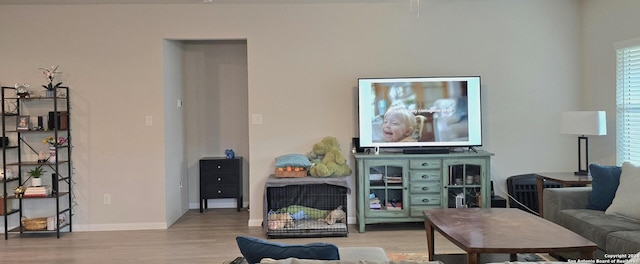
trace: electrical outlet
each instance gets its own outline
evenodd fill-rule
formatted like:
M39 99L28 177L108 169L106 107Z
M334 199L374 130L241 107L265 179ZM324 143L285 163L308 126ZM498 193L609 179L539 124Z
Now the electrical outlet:
M111 195L109 194L104 194L103 199L104 204L107 205L111 204Z
M149 115L145 117L145 120L146 126L152 126L153 122L153 117Z

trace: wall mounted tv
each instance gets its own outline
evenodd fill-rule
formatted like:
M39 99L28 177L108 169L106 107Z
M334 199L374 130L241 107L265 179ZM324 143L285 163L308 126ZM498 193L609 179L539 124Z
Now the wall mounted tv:
M441 148L482 146L482 140L480 85L480 76L457 76L453 77L384 78L360 78L358 82L359 116L359 135L360 147L396 147L400 148L423 147L434 147Z

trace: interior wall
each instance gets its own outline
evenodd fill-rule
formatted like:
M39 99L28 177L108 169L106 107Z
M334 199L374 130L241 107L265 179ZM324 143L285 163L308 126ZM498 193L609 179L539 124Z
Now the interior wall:
M164 94L163 98L164 114L164 139L165 153L164 157L165 171L165 202L166 206L165 210L167 227L174 223L178 218L188 210L188 197L189 189L185 188L187 181L185 137L186 133L184 129L185 118L183 108L179 103L183 100L183 76L182 72L183 66L183 60L182 51L184 48L182 43L178 41L165 40L163 43L163 70Z
M185 101L187 121L185 125L188 168L189 198L189 208L199 208L199 160L204 157L225 157L225 149L233 149L237 156L243 156L244 165L248 167L249 155L248 114L247 60L247 40L189 40L182 41L184 49L184 69ZM213 199L208 202L209 208L236 208L236 199ZM244 193L243 198L245 204L249 203L248 182L248 169L244 169L243 174Z
M324 136L337 137L346 155L357 125L355 87L358 77L469 75L482 75L484 149L496 154L492 160L492 178L501 186L509 175L541 171L573 171L576 165L575 137L559 134L560 112L581 108L582 0L561 1L423 1L419 11L412 11L408 2L391 0L372 3L284 4L94 5L9 5L0 7L0 59L0 85L12 85L17 82L28 82L37 85L45 82L37 68L59 64L73 95L74 134L77 201L74 230L99 230L161 228L167 225L167 172L179 170L166 167L165 127L178 124L165 124L163 65L163 40L247 39L247 61L248 113L244 116L263 115L262 124L247 124L251 206L249 225L261 225L263 182L273 170L275 156L290 153L305 153ZM593 5L609 5L610 14L594 14L588 23L595 26L602 17L631 14L616 7L627 8L628 1L614 0ZM187 154L187 170L191 179L194 155ZM197 117L185 115L185 124L198 124ZM112 194L112 204L103 204L103 194ZM154 116L154 126L145 126L146 115ZM191 101L185 85L185 112ZM349 208L353 208L354 196L350 195ZM605 27L592 30L597 33L606 31ZM604 150L593 149L592 157ZM352 175L348 182L355 187Z

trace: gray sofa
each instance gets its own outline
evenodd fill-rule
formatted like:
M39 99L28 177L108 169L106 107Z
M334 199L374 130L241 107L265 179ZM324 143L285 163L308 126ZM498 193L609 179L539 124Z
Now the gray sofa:
M586 209L592 187L570 187L568 188L548 188L543 190L543 212L544 218L560 225L588 239L597 244L596 258L605 258L604 254L628 254L640 252L640 221L630 219L613 215L608 215L603 211Z
M314 260L290 258L280 260L264 259L259 263L264 264L393 264L396 262L389 261L384 250L378 247L340 247L339 250L340 256L340 260L331 261L329 260ZM443 264L439 261L431 261L429 262L422 262L419 264ZM402 261L402 264L411 264L411 262Z

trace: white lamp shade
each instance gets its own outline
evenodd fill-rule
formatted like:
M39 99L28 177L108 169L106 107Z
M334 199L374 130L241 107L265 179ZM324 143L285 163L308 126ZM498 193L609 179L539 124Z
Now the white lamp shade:
M561 133L565 134L588 135L606 135L606 111L571 111L567 112L562 112Z

